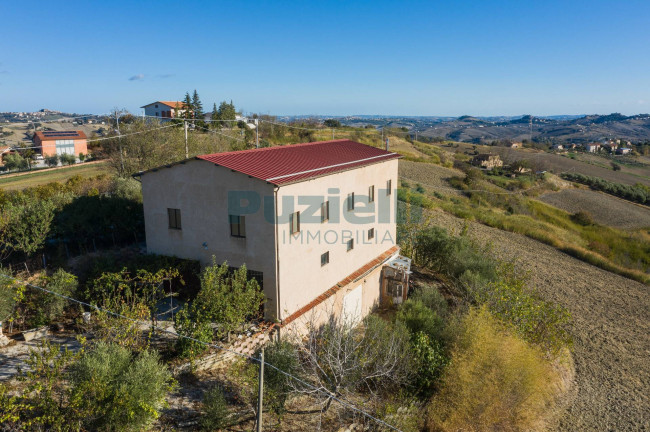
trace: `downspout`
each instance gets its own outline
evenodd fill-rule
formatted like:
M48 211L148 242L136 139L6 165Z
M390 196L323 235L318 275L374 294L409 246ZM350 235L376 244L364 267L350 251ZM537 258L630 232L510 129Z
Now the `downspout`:
M279 243L278 220L278 193L279 187L274 187L274 214L275 234L276 272L276 320L281 322L280 315L281 306L280 297L280 277L279 254Z

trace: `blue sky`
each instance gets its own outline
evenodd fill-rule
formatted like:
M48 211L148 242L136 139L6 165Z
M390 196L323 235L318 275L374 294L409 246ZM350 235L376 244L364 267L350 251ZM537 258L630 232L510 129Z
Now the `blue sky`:
M28 111L46 108L66 111L102 113L119 106L140 113L139 106L157 100L175 100L196 88L206 107L230 98L247 112L283 114L506 115L530 114L541 115L621 112L627 114L650 112L650 1L440 1L416 2L367 1L293 2L271 1L250 2L166 1L40 1L20 2L1 0L2 34L0 41L0 111Z

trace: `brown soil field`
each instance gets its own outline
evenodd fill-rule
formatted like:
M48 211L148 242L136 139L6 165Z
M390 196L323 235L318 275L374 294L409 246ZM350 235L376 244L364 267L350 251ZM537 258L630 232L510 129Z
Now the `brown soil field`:
M576 370L575 387L567 402L567 407L555 429L561 431L634 431L650 429L650 319L650 299L648 286L600 269L566 255L551 247L523 236L489 227L469 221L469 234L479 242L492 245L494 255L501 259L516 260L516 267L530 274L529 284L536 287L548 299L566 307L572 313L574 345L572 349ZM441 211L432 211L432 223L454 230L457 234L467 222Z
M458 169L446 168L439 165L401 160L399 161L399 175L400 179L407 181L413 186L419 183L426 189L430 189L448 195L461 195L460 191L450 186L446 179L453 177L464 177L464 173Z
M566 189L559 192L546 193L537 199L571 213L579 211L588 211L598 223L621 229L634 229L650 227L650 207L644 207L607 194L585 189Z

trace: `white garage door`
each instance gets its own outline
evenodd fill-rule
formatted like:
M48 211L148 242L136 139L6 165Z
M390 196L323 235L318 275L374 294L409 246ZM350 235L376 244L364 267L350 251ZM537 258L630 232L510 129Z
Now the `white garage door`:
M363 286L360 285L346 294L343 299L343 303L342 318L347 325L356 325L361 321L362 315L362 302Z

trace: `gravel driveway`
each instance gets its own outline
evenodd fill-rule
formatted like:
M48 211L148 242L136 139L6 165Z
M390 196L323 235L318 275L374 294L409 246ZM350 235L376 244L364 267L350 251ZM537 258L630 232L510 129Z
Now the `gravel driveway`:
M563 431L629 431L650 430L650 299L648 286L600 269L566 255L551 247L517 234L503 231L476 223L469 223L469 233L480 242L492 244L495 255L503 259L516 259L521 269L530 272L531 281L547 298L567 307L573 315L574 357L576 372L575 395L561 419L557 429ZM465 221L436 210L433 214L433 223L459 231Z

